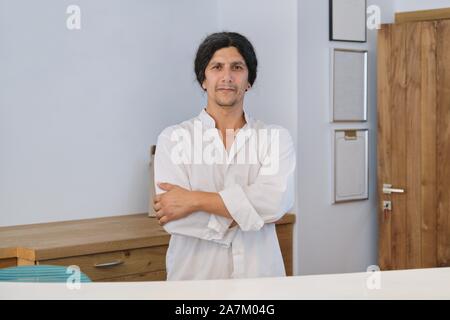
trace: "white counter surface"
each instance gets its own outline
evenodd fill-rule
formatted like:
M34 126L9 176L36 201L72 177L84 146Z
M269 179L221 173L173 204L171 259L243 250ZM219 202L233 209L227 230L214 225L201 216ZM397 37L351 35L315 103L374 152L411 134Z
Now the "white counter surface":
M130 282L108 283L81 283L81 289L69 289L65 283L16 283L0 282L0 299L135 299L210 300L221 299L225 300L244 299L254 300L305 299L450 299L450 268L431 268L399 271L385 271L377 273L356 273L300 276L280 278L270 278L227 280L161 282ZM380 288L376 289L378 283Z

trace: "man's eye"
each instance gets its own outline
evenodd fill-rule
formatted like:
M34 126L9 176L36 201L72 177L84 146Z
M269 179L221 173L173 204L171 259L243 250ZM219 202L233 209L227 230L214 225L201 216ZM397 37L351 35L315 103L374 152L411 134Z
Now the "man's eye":
M234 67L235 70L239 70L243 69L243 67L239 65L235 66Z
M211 68L213 69L218 69L221 67L217 65L216 65Z

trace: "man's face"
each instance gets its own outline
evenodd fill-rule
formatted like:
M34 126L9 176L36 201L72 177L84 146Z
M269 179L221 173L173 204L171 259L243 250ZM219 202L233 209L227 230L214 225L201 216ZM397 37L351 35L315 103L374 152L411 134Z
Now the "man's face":
M208 97L208 101L212 101L222 107L232 107L243 102L245 92L250 86L248 80L248 69L244 59L235 47L227 47L216 51L205 70L205 80L202 85L203 88L207 90Z

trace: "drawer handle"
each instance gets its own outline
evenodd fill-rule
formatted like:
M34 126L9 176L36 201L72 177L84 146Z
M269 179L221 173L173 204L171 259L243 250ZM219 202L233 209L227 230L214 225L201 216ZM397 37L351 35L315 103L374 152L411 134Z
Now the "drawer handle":
M115 260L115 261L104 263L99 264L95 264L94 267L99 268L110 267L118 265L123 264L123 260Z

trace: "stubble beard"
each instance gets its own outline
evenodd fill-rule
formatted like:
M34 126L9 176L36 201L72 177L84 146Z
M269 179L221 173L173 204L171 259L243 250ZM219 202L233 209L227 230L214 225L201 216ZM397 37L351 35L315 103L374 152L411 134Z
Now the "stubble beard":
M227 98L216 97L216 102L218 106L223 107L231 107L235 106L238 102L239 100L239 96L235 96L235 97L227 99Z
M237 101L237 99L234 99L230 101L224 101L220 99L217 99L217 105L219 105L221 107L232 107L236 105Z

